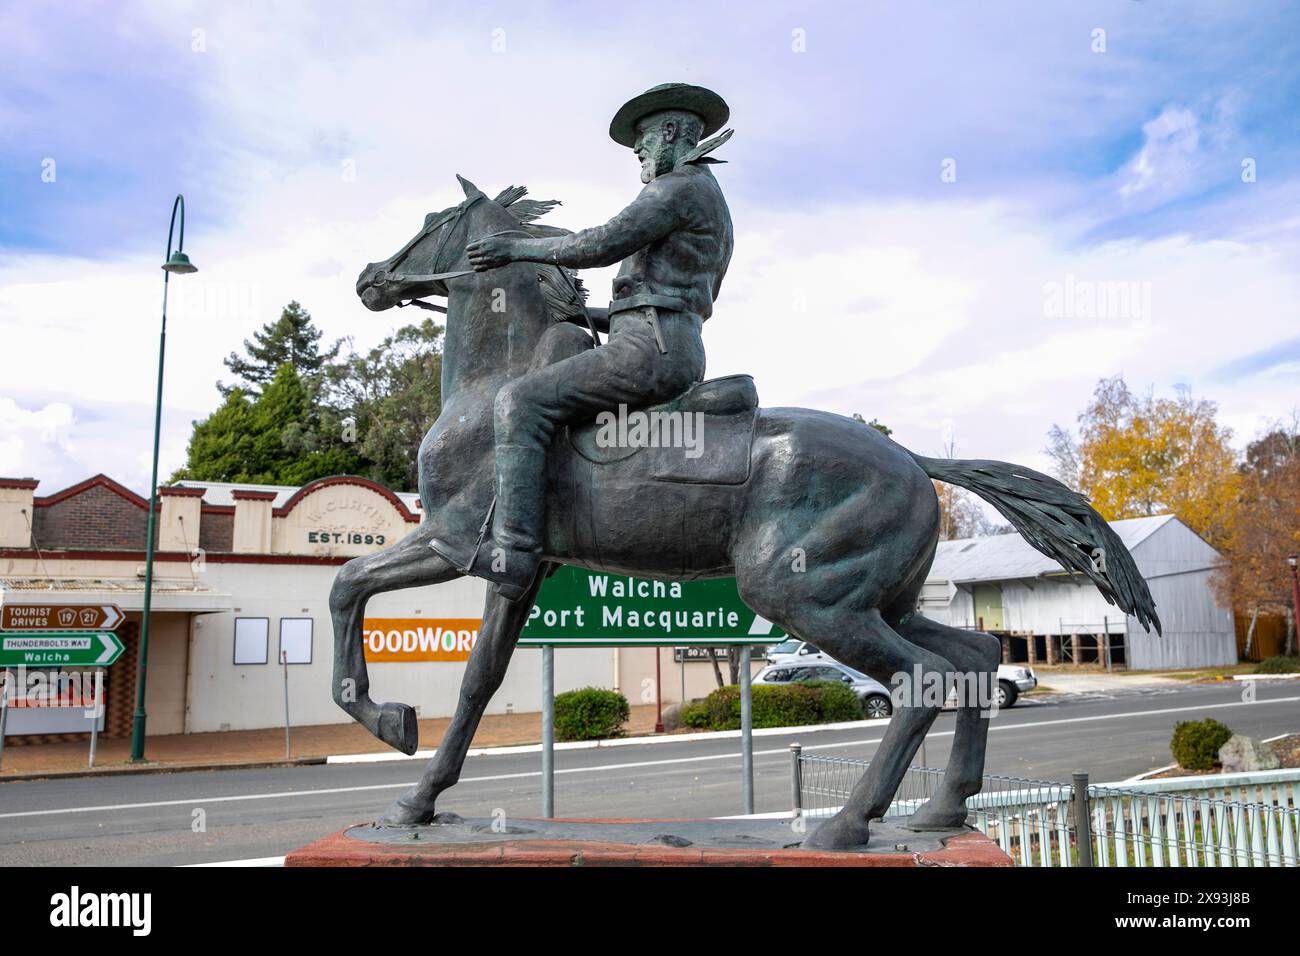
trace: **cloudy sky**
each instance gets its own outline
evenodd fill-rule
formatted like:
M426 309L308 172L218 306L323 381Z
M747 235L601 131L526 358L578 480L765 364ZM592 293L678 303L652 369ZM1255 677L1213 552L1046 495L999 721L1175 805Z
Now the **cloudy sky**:
M201 272L172 282L161 472L182 464L191 421L215 408L222 358L293 298L310 310L327 335L369 347L407 316L365 311L352 290L362 264L394 253L429 213L459 201L458 171L492 194L512 182L565 203L549 220L573 229L605 222L639 189L636 159L605 136L610 115L630 95L669 79L709 85L730 101L735 135L715 170L733 208L737 251L706 335L711 374L754 373L764 405L808 405L880 419L920 453L1003 458L1043 468L1046 430L1072 422L1100 377L1122 373L1133 388L1167 394L1179 383L1216 402L1241 443L1300 402L1300 4L1106 0L1085 4L1026 2L717 3L495 2L25 4L8 0L0 15L0 475L39 477L44 495L100 471L146 491L166 232L173 195L187 196L186 248ZM610 270L585 275L603 304Z

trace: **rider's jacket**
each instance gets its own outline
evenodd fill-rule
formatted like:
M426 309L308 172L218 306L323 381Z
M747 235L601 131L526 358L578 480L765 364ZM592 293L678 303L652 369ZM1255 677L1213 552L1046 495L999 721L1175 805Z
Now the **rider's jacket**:
M637 295L662 296L682 300L686 310L707 320L720 289L734 246L732 221L722 190L706 164L686 163L648 183L633 202L605 224L547 241L552 261L573 268L590 268L622 263L613 287L616 301Z

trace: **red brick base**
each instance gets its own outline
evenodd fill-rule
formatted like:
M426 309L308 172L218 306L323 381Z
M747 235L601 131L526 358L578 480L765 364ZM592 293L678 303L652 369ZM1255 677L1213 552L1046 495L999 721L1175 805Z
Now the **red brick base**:
M1013 867L1013 861L992 840L978 832L960 833L944 841L943 849L929 852L862 853L780 849L689 847L581 841L539 840L509 840L467 844L402 843L398 845L369 842L347 836L345 829L290 853L285 860L286 867L417 867L464 866L559 867L582 866L901 867Z

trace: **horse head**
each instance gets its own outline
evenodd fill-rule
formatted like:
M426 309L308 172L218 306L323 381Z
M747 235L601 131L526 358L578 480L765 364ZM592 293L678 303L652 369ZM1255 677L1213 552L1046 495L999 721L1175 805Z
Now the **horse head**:
M476 229L476 220L484 219L490 228L518 227L517 219L501 206L499 200L491 200L471 182L457 175L466 198L460 204L426 215L420 230L392 256L380 262L367 263L357 279L356 291L363 304L372 311L383 311L424 296L448 296L446 282L469 269L465 246L481 228Z
M544 329L554 318L581 308L581 283L554 265L519 262L508 263L487 273L472 272L465 247L474 239L501 232L537 236L563 235L566 230L534 223L559 202L525 199L526 188L510 186L491 199L469 180L457 175L465 197L460 204L427 214L419 231L395 253L383 261L368 263L357 279L356 291L363 304L372 311L383 311L428 296L448 297L448 309L426 305L448 313L444 356L444 398L466 380L504 373L516 374L527 365Z

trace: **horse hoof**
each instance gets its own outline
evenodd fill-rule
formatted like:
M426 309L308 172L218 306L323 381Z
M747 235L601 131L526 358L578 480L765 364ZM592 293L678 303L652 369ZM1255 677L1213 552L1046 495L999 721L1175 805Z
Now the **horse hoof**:
M866 819L836 815L816 828L801 845L802 849L820 849L831 850L867 846L869 838L869 827Z
M969 812L964 805L956 808L935 806L932 802L928 802L909 817L903 825L907 830L937 830L964 829Z
M393 802L375 823L379 827L406 827L426 825L432 822L437 814L432 802L423 800L413 788Z
M414 754L418 747L418 723L414 709L408 705L391 702L382 704L378 725L377 736L391 747L409 756Z

